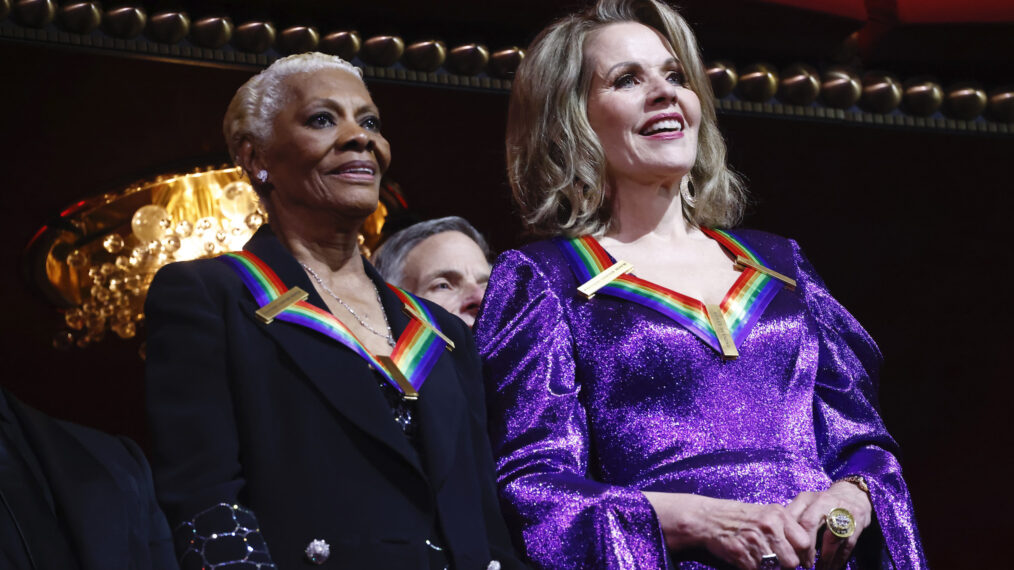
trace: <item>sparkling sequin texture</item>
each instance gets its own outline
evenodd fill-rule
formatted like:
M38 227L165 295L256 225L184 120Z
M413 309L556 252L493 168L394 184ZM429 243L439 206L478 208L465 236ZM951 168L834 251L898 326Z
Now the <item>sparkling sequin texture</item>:
M252 512L240 506L222 503L198 513L194 518L179 525L174 533L182 567L191 568L242 570L277 570L277 566L271 562L267 546L260 532L258 523Z
M787 503L800 492L826 489L834 479L861 474L869 484L876 522L861 537L850 568L926 567L907 489L896 456L897 448L876 411L876 385L881 356L873 340L831 295L793 241L754 231L736 231L778 271L798 280L796 291L780 290L741 343L739 360L729 361L677 323L643 305L601 294L588 301L575 290L579 284L557 245L542 241L502 255L494 268L475 334L484 359L492 438L504 511L515 539L535 565L542 568L709 568L715 559L690 551L667 553L655 513L640 490L683 492L756 503Z

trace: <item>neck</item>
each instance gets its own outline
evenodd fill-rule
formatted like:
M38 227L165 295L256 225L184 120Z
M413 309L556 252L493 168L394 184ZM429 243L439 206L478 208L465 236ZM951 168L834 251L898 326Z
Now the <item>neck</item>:
M331 212L273 207L268 211L272 229L281 242L299 262L312 268L320 274L341 274L349 276L358 275L365 276L365 270L359 260L360 255L358 237L364 218L347 217Z
M677 240L684 239L696 229L684 216L679 177L677 180L660 183L644 184L629 180L610 183L611 207L611 225L605 236L622 243L630 243L646 237L651 237L667 240Z

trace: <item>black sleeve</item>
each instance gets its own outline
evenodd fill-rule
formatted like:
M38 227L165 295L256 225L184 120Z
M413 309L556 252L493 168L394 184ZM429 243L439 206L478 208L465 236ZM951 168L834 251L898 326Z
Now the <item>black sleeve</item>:
M233 387L226 349L226 325L222 309L226 300L221 288L214 294L204 278L219 269L214 261L172 263L158 272L148 293L145 310L148 333L146 367L146 402L153 444L153 467L158 497L174 530L177 551L183 568L200 568L232 561L243 563L261 562L261 568L274 568L254 515L238 502L245 484L239 453L239 440L233 408ZM236 554L209 558L211 552ZM246 546L255 547L250 553Z
M142 507L146 516L149 557L153 570L178 570L178 566L173 546L172 536L164 514L158 504L155 494L151 470L147 460L138 446L131 439L122 436L119 440L137 463L139 474L139 492L144 503Z
M487 430L487 420L481 361L471 331L462 323L463 345L456 350L463 388L469 407L469 428L480 486L483 511L492 558L500 563L505 570L530 568L521 561L512 542L503 517L499 502L492 453Z

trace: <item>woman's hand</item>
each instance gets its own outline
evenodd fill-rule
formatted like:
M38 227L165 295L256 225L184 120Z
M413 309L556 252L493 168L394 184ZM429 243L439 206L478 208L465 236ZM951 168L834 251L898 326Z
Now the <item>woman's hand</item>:
M806 532L811 544L815 544L817 532L824 523L826 515L835 508L844 508L852 514L855 520L855 531L850 537L842 539L829 532L824 532L821 550L821 556L816 570L829 570L843 567L848 560L863 530L868 527L872 519L872 507L868 495L854 484L847 482L837 482L824 492L805 492L798 495L785 509L794 517Z
M776 554L781 567L794 568L801 564L813 564L814 535L808 532L797 522L797 518L781 505L761 505L704 497L696 495L653 492L644 492L657 514L668 548L675 550L691 547L703 547L716 556L742 569L757 569L765 555Z

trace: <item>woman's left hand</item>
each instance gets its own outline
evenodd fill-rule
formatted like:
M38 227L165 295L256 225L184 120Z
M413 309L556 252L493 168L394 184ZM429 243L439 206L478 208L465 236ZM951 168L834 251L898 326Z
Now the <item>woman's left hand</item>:
M849 511L855 519L855 531L850 537L842 539L829 532L824 532L821 550L821 556L815 567L819 570L828 570L842 568L848 560L862 532L868 527L872 520L872 506L868 495L852 483L841 481L833 484L824 492L801 492L786 508L814 540L810 560L814 560L817 532L825 523L826 515L836 508L843 508Z

